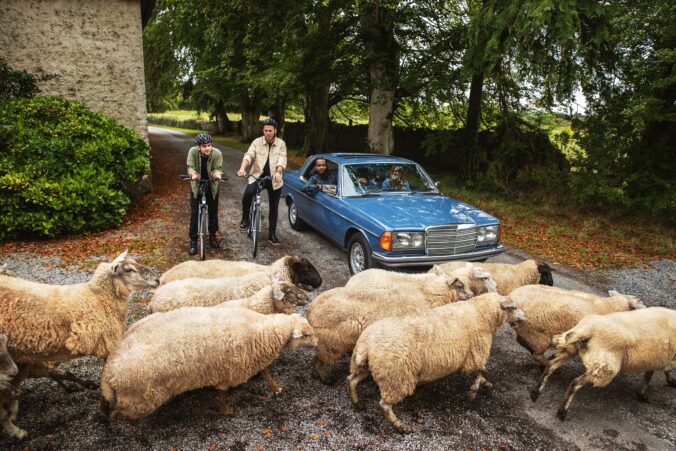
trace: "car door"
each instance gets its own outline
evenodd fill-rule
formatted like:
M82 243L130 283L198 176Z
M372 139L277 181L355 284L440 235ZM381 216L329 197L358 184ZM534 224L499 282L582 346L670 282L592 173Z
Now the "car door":
M342 186L341 167L334 161L327 159L328 168L336 171L337 177L336 193L332 194L321 191L316 193L314 197L315 207L312 213L312 220L316 229L334 241L342 245L346 230L349 225L349 222L341 211L344 211L344 201L341 194Z

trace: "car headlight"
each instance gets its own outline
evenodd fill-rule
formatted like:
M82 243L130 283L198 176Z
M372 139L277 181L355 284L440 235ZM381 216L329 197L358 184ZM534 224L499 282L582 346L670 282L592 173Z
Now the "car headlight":
M477 227L477 245L485 245L496 244L499 239L500 225L493 225L491 226Z
M392 250L399 250L414 249L423 248L425 244L425 236L424 232L392 232Z

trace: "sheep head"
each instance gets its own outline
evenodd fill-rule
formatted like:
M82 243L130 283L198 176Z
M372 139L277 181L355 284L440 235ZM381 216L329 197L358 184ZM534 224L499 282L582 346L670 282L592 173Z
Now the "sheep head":
M295 285L306 290L311 291L322 285L322 279L314 265L306 258L302 258L297 256L289 257L287 262L287 266L291 276L291 279Z
M6 335L0 333L0 394L9 397L14 397L19 393L16 393L14 388L11 383L12 379L17 375L18 369L7 349L7 344L8 340Z
M151 269L141 265L131 258L127 258L128 251L126 250L111 262L110 269L114 277L129 291L134 291L149 288L154 288L159 286L159 280L156 275Z
M280 281L278 277L275 277L272 282L272 294L276 312L292 313L295 306L300 305L304 305L309 302L309 298L303 290L288 282Z
M525 312L514 303L511 298L507 297L503 297L500 301L500 309L505 312L507 316L506 321L513 327L517 326L526 320Z
M298 314L290 315L294 324L292 334L286 346L290 349L294 349L298 347L316 347L318 344L318 339L312 327L307 320L307 319Z
M455 295L455 300L466 300L472 298L474 294L465 284L460 278L456 277L445 277L446 282L449 288Z
M614 290L609 290L608 293L610 297L620 297L626 301L627 303L628 310L634 310L646 308L645 304L637 297L632 295L625 295Z
M546 262L536 262L538 272L540 275L540 279L538 283L544 285L553 286L554 284L552 273L555 270L549 266Z

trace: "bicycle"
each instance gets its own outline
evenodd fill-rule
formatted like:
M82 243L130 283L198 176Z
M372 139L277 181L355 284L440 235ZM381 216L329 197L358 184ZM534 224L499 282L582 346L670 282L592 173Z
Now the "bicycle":
M263 185L268 181L272 181L272 176L267 176L260 178L247 174L243 177L250 177L254 178L257 185L256 193L250 209L249 220L249 226L247 230L247 235L252 241L252 255L255 259L257 252L258 244L260 240L261 230L261 225L263 217L263 208L261 204L261 192L263 189Z
M205 260L206 256L206 242L208 235L209 219L207 199L207 189L208 185L213 179L210 178L206 180L197 180L199 184L198 198L200 199L199 203L198 218L198 235L200 260ZM192 177L189 175L180 175L181 180L188 181L192 181ZM218 180L220 183L228 179L226 178L222 178Z

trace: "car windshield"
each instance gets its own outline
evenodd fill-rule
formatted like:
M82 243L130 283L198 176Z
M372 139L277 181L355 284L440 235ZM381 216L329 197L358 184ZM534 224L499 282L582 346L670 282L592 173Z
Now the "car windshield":
M347 164L342 167L342 177L343 195L349 196L354 195L365 195L386 192L436 192L436 188L429 180L428 176L416 164L410 163L364 163L360 164Z

